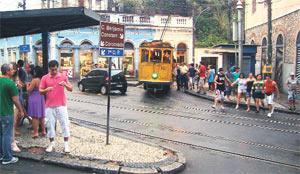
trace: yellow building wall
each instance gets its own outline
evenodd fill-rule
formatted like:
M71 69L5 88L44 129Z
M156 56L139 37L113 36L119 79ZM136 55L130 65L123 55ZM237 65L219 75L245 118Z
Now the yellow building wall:
M265 1L263 0L245 0L246 4L245 11L245 28L246 30L265 23L267 22L267 18L268 12L267 4L263 3L259 3ZM286 15L299 9L300 9L300 0L272 0L272 18L273 20ZM253 10L254 2L256 2L256 9L254 12Z

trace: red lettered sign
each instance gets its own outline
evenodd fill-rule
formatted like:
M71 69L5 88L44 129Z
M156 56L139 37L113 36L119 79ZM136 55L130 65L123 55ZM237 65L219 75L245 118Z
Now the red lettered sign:
M124 48L124 36L125 38L124 31L125 33L124 25L112 23L104 22L100 22L100 41L99 46L103 48Z

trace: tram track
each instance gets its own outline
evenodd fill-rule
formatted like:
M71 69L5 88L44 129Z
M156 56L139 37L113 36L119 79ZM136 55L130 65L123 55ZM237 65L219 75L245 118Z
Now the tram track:
M183 115L175 113L171 113L162 111L159 111L159 109L165 109L163 108L149 108L154 110L152 110L141 108L143 109L137 108L124 106L124 104L118 106L114 105L111 105L112 109L113 108L124 110L140 112L160 115L169 116L180 118L196 120L211 122L219 123L221 124L234 125L248 127L254 127L267 130L293 134L299 134L300 132L296 130L272 128L272 127L265 126L248 123L244 123L229 121L212 119L200 117L196 117ZM68 100L75 102L104 106L108 106L106 104L97 102L90 101L86 101L79 99L71 99L69 98ZM209 112L204 112L214 116L220 115L219 113L213 114L215 113L210 112L210 110L203 110ZM279 122L278 123L277 121L272 123L276 124L281 124L284 122ZM179 112L183 113L183 111L177 111L175 112ZM168 108L164 110L169 110L169 108ZM294 123L290 123L291 126Z
M291 164L270 159L263 158L258 156L248 155L243 153L233 152L225 150L214 148L204 146L185 142L162 137L158 136L151 135L140 132L139 132L132 130L115 127L110 126L110 129L119 132L127 133L140 136L146 137L152 139L161 140L159 141L167 142L178 145L187 146L191 148L202 149L203 149L216 152L239 157L243 159L250 159L267 163L274 164L291 168L300 169L300 165ZM74 123L80 125L86 126L90 126L96 128L101 128L105 129L106 125L85 120L72 117L70 117L70 120Z
M170 132L174 132L184 134L196 136L205 137L210 138L216 140L220 140L234 143L243 144L249 145L257 147L261 147L265 148L278 150L295 153L299 153L300 155L300 151L293 150L278 146L276 146L268 144L264 144L251 141L241 140L237 140L224 137L220 136L213 136L197 131L188 131L183 129L173 128L173 127L161 124L157 125L160 126L157 128L161 128L169 130ZM122 119L114 117L111 117L110 119L117 122L128 124L133 124L145 127L153 127L156 126L152 123L143 122L137 121L133 119ZM73 112L75 112L79 114L86 113L84 114L88 114L90 113L81 110L71 109L69 109Z

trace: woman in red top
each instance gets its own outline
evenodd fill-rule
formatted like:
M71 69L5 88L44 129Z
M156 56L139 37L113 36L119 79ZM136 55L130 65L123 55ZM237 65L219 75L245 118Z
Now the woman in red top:
M279 96L279 92L276 82L271 79L269 75L267 75L266 78L265 83L265 87L266 101L268 105L268 107L270 111L270 113L266 116L271 117L274 111L273 101L274 99L274 95L276 91L277 95L277 99Z

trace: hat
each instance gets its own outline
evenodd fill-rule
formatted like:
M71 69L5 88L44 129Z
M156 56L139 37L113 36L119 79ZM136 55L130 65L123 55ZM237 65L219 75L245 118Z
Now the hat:
M290 74L290 76L294 76L295 75L292 71Z

